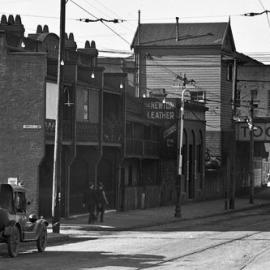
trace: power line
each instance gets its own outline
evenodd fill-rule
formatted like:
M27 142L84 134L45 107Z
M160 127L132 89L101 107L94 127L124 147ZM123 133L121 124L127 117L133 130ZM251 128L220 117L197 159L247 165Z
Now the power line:
M130 42L128 41L123 37L119 34L113 29L107 25L104 21L100 21L102 24L115 34L121 39L129 45L130 45ZM98 19L97 17L86 9L84 8L83 7L72 0L70 0L72 3L84 11L88 14L96 19Z
M99 1L96 0L94 1L103 7L103 9L105 9L111 13L118 17L120 17L119 14L118 14L113 10L109 8ZM129 28L124 26L126 25L120 25L123 27L127 30L130 31L134 31ZM83 0L86 2L89 4L87 0ZM105 14L107 14L103 12L105 11L101 11ZM128 21L126 20L125 20L126 22ZM128 24L130 24L129 22Z
M117 23L124 22L124 20L120 19L106 19L102 18L92 19L85 18L81 18L76 20L84 22L86 23L95 22L110 22Z

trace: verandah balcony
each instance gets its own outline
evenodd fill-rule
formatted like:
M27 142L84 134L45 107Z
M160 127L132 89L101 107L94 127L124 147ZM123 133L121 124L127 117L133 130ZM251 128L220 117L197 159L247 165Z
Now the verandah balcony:
M77 122L76 125L76 133L77 141L80 142L97 142L98 140L98 124L95 124L87 122ZM46 140L50 141L54 141L55 131L55 120L51 119L46 119L45 122L45 128ZM63 123L63 141L68 141L73 139L72 136L72 125L71 121L64 120Z

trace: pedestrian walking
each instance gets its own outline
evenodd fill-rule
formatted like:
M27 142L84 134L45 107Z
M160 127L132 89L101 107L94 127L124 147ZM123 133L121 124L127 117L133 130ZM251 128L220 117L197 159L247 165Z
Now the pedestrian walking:
M106 205L108 205L109 204L107 199L106 194L104 190L104 186L102 182L99 182L98 185L96 193L97 195L97 219L99 215L100 217L100 222L103 222L104 220L104 214Z
M87 190L84 194L83 199L83 207L87 207L87 209L89 213L88 224L92 223L96 220L95 211L97 203L96 190L95 192L94 183L92 182L89 183L89 187Z

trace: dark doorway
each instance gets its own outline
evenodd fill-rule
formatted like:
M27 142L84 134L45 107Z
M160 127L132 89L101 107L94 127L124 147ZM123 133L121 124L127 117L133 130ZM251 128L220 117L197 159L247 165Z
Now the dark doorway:
M70 184L70 214L80 213L85 211L83 210L85 210L82 205L84 192L88 186L89 173L88 172L88 165L86 161L82 159L76 159L72 165L71 167Z
M103 182L105 191L109 202L109 207L113 209L115 209L116 205L116 195L115 172L113 164L113 161L109 159L102 159L101 163L100 161L98 176L98 181L99 181Z

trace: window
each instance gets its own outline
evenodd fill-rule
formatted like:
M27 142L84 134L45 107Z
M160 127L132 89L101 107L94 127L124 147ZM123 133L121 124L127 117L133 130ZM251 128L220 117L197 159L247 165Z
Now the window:
M226 77L227 81L232 81L233 73L233 65L232 64L228 64L227 66L227 70Z
M191 91L190 93L190 97L192 101L203 102L205 102L205 91Z
M252 97L254 101L257 97L257 90L254 89L250 91L251 99Z
M89 91L88 91L89 109L89 118L88 118L91 123L98 123L99 121L99 93L100 92L91 90Z
M15 193L15 205L16 211L21 212L25 212L26 210L26 201L24 193L18 192L19 193Z
M83 90L83 119L85 120L89 120L89 94L88 90Z

